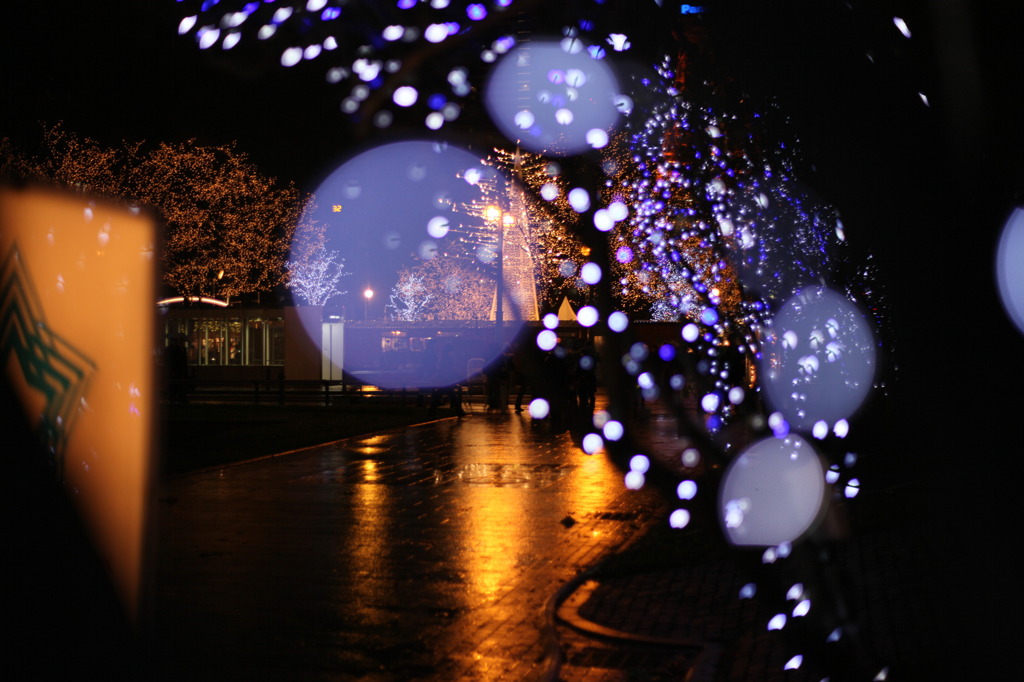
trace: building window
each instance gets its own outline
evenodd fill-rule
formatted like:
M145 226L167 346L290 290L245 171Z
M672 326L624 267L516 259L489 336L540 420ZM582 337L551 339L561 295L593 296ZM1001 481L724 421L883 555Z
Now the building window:
M285 359L285 340L284 319L267 320L268 351L267 356L269 365L284 365Z
M240 317L208 318L195 318L179 317L166 320L164 325L166 344L177 334L186 338L189 363L193 365L231 366L252 365L259 366L284 364L285 346L283 318L257 318L245 319Z
M283 319L261 319L257 318L248 320L247 326L246 351L247 365L284 365L284 324Z
M226 321L227 325L227 364L232 365L239 365L243 364L243 350L244 344L242 323L240 319L230 319Z
M266 346L265 341L265 326L263 320L259 319L248 320L247 331L246 356L248 365L265 365L264 351Z

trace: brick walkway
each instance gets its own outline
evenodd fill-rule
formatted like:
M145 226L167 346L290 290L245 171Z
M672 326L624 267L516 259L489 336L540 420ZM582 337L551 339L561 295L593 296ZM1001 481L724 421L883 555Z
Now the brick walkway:
M630 679L749 682L775 680L870 679L885 669L893 679L942 679L970 657L956 635L960 628L949 594L948 549L924 515L929 492L912 485L883 491L868 486L858 498L841 504L854 530L817 547L829 551L831 558L823 564L807 545L794 549L794 557L769 568L761 565L760 550L713 552L718 558L696 558L672 568L605 577L584 584L564 602L558 612L563 646L568 653L560 675L565 680L605 681ZM674 417L655 411L641 423L647 453L660 464L663 475L673 484L684 475L677 455L683 448ZM690 526L678 536L679 543L693 542L693 532L703 532L706 538L722 535L707 508L695 512ZM845 615L847 626L846 649L829 644L816 651L806 651L807 641L820 635L822 642L836 624L828 619ZM799 622L791 613L796 602L781 598L788 586L806 580L812 611ZM782 611L790 617L788 630L768 631L768 619ZM758 587L753 598L740 599L741 588L751 582ZM799 669L783 670L797 653L806 659ZM822 607L830 591L842 603ZM686 474L702 481L703 466ZM826 597L810 594L824 589Z
M558 616L575 628L562 627L563 642L568 650L562 680L680 679L694 667L704 668L705 679L740 681L795 679L819 680L821 676L782 670L789 659L798 652L780 633L767 631L766 624L773 613L756 598L739 599L745 580L734 561L719 561L601 580L585 584L563 604ZM922 564L928 560L913 549L918 543L902 529L859 536L844 547L838 562L851 581L846 587L870 658L898 673L893 679L942 679L943 664L959 643L950 639L942 599L936 597L936 586L920 579L929 573Z

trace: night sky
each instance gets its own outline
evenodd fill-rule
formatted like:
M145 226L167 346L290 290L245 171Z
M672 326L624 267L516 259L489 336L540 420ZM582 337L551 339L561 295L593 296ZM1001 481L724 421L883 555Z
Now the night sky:
M1002 545L1020 540L1005 518L1020 516L1013 504L1024 445L1021 418L1024 336L1011 326L998 303L992 271L993 253L1002 222L1024 197L1024 72L1019 44L1020 10L990 9L1012 3L808 0L789 2L711 1L707 21L716 44L718 63L757 99L774 97L801 143L802 181L839 209L856 249L876 254L893 311L892 344L901 373L893 388L891 455L935 470L937 510L950 525L950 544L967 543L954 560L963 563L964 575L984 575L979 599L998 602L1017 569L1003 562ZM323 81L320 69L290 72L271 59L242 61L197 50L192 39L175 34L182 13L172 0L112 0L101 2L8 2L0 19L0 134L25 144L38 139L39 123L63 121L67 129L114 145L120 140L172 141L193 138L212 145L232 141L268 174L308 187L360 140L338 109L340 95ZM905 39L891 22L894 13L906 19L914 35Z
M865 194L895 195L934 188L935 182L986 179L989 200L1011 202L1023 178L1017 162L1024 144L1016 123L1022 110L1021 69L1008 12L970 10L971 3L896 3L914 32L911 41L902 37L892 23L892 3L824 1L770 2L719 0L706 15L720 66L760 102L774 97L800 139L805 161L815 169L805 180L845 214L859 217ZM177 36L176 25L185 12L178 3L111 0L102 4L58 0L44 3L12 3L0 25L1 80L6 103L0 116L1 134L18 139L36 138L39 122L63 121L68 129L112 144L122 139L158 141L196 138L209 144L233 141L269 174L308 185L353 145L352 125L339 111L340 91L323 81L324 64L288 70L278 66L276 56L196 49L193 38ZM966 17L945 18L930 5L963 6ZM852 226L864 234L871 230L866 210L864 224ZM926 92L932 107L923 106L917 92Z
M720 66L760 100L774 96L800 135L807 156L830 183L857 168L877 167L876 160L920 171L929 154L947 161L1008 165L1021 147L1022 134L1012 126L1021 110L1021 63L1015 51L1009 11L971 11L967 2L934 4L962 5L969 21L945 19L926 2L896 3L914 31L911 41L900 36L884 6L893 3L824 1L770 2L719 0L706 15ZM64 121L69 129L105 141L197 138L210 144L234 140L269 173L304 182L345 151L352 141L350 123L338 112L339 92L323 81L324 65L286 70L276 63L276 54L252 55L195 48L193 37L178 37L176 27L184 12L174 0L140 3L127 0L108 0L100 11L94 3L57 0L44 3L11 3L0 26L3 89L6 103L0 120L7 137L34 136L38 121ZM921 104L916 92L924 91L932 102L930 110Z
M254 65L200 52L192 39L176 35L181 14L175 2L138 2L115 0L98 9L95 4L61 0L49 3L18 3L10 8L2 25L3 87L8 105L2 115L4 135L37 138L38 123L63 121L68 130L114 145L121 140L175 141L193 138L210 145L235 141L267 174L299 182L330 155L340 153L346 141L345 123L321 80L315 84L275 65Z
M1011 27L1018 24L1006 12L970 10L971 3L896 3L914 32L908 41L893 27L891 3L824 1L776 2L718 1L706 15L719 66L759 102L774 100L791 123L785 132L800 138L802 181L841 211L855 245L892 261L893 250L878 247L875 234L899 244L890 272L895 285L904 280L920 285L904 258L914 252L927 259L943 257L939 224L972 219L996 224L1008 213L1024 185L1020 160L1024 136L1017 124L1024 110L1020 85L1024 78ZM172 141L193 138L210 145L234 141L264 172L311 189L353 145L365 142L339 110L340 89L323 82L324 64L288 70L277 65L275 56L197 50L191 37L178 37L176 27L184 12L178 3L113 0L102 5L59 0L45 3L16 3L7 9L0 30L0 82L6 104L0 112L0 134L28 142L38 140L39 123L63 121L67 129L113 145L122 140ZM963 7L964 17L946 17L931 5ZM992 245L977 237L977 259ZM972 245L961 243L956 250L961 257ZM930 108L920 101L918 91L928 95Z

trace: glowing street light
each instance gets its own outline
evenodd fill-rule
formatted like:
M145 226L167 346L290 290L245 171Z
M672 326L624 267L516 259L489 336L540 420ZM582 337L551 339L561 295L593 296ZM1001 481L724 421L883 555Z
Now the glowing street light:
M489 222L498 223L502 216L502 211L500 207L492 205L493 206L488 206L485 210L485 219L489 221Z
M364 320L368 320L368 306L370 302L374 295L374 291L368 285L363 293L364 299Z
M497 272L495 308L496 336L499 346L503 341L503 328L504 269L504 242L506 229L512 227L514 223L513 215L506 213L501 206L492 205L485 207L484 216L486 220L495 224L497 231L498 252L497 257Z

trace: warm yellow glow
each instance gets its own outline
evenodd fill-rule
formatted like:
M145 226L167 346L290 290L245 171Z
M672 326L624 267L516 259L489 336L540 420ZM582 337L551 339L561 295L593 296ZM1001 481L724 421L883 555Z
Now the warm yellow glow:
M157 306L164 306L176 303L181 303L187 300L190 302L197 302L209 304L221 307L226 307L230 304L224 301L208 297L199 297L195 296L185 297L178 296L178 297L165 298L157 301Z
M487 206L484 212L484 215L487 220L491 222L497 222L502 216L502 212L500 208L496 206Z
M283 183L264 175L235 145L205 146L194 140L153 145L125 142L114 148L73 133L58 124L43 130L44 156L24 159L26 174L50 184L148 207L162 224L160 270L164 284L180 294L215 296L222 299L270 292L287 280L286 262L295 228L303 213L304 197L294 183ZM99 258L112 244L112 237L100 224L89 227L94 238L82 247Z
M386 585L395 580L394 569L400 564L388 560L388 548L392 546L394 521L391 512L385 486L375 482L377 474L374 468L366 467L361 473L354 465L351 470L352 477L363 473L362 479L352 486L352 517L349 532L339 534L343 541L339 550L349 558L351 575L370 576ZM379 609L374 602L376 596L369 591L350 591L349 586L338 588L343 594L352 595L352 601L343 605L346 613L361 618L363 622L372 623L379 613ZM345 471L344 467L338 470L339 476Z
M6 283L14 312L26 316L26 329L46 332L32 335L34 353L14 352L25 343L23 334L5 335L1 345L8 351L7 378L32 413L28 415L33 425L48 417L53 426L49 444L57 451L57 469L115 583L128 613L135 614L142 571L153 450L152 433L156 387L153 369L153 303L155 276L151 254L156 231L150 220L112 205L98 205L82 197L40 192L0 192L0 264L10 257L11 277ZM94 249L98 229L109 236L101 252ZM25 380L29 374L53 378L45 386Z

